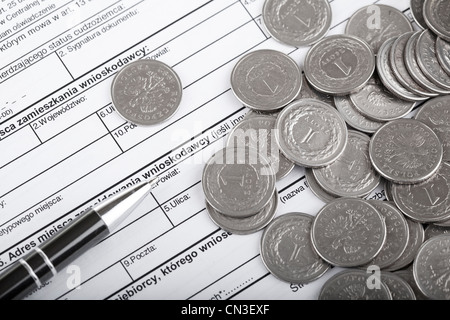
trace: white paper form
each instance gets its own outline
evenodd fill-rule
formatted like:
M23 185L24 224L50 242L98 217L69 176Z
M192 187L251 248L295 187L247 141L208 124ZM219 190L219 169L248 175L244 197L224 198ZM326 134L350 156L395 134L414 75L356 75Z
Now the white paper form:
M230 72L241 56L255 49L274 49L290 54L303 68L303 60L308 48L296 48L280 44L268 35L260 18L264 0L127 0L79 0L75 1L33 0L1 0L0 5L0 269L3 270L60 230L77 216L120 190L159 175L160 181L148 198L116 231L31 295L30 299L316 299L322 285L337 269L331 270L319 280L304 286L282 282L271 275L263 265L259 252L261 232L246 236L232 235L217 227L207 216L201 182L201 176L205 162L213 153L223 147L224 137L243 117L248 110L237 101L230 89ZM162 124L148 127L132 125L121 118L111 104L110 89L112 78L123 66L139 59L158 59L173 67L183 83L183 98L180 108L172 118ZM279 200L277 215L297 211L315 215L324 204L311 193L305 181L303 168L297 167L289 176L278 182ZM364 1L331 0L333 20L329 34L343 33L347 18L360 7L377 2L391 5L409 14L409 1ZM380 188L373 193L373 197L384 197Z

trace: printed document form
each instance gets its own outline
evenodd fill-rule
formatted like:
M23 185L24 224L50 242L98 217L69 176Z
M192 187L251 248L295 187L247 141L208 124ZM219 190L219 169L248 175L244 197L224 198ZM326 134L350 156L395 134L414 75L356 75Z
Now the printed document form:
M224 146L224 138L249 110L237 101L230 88L230 75L235 63L246 53L259 49L274 49L288 54L302 67L308 47L296 48L276 42L266 31L261 15L264 0L101 0L1 0L0 5L0 271L4 270L88 209L129 186L159 176L160 181L151 194L127 220L109 236L32 294L27 299L214 299L317 299L321 287L339 268L330 269L322 278L307 285L291 284L277 279L265 268L260 255L261 231L246 236L230 234L214 224L207 214L201 180L204 165L209 157ZM110 88L113 77L121 68L138 59L157 59L171 66L178 74L183 85L182 102L176 114L166 122L152 126L137 126L129 123L116 112L111 102ZM324 203L312 194L305 180L304 168L296 167L289 175L278 182L279 202L276 216L291 212L301 212L316 215ZM357 9L373 3L393 5L411 18L408 1L371 1L329 0L334 17L328 35L344 33L347 20ZM382 187L373 192L372 197L383 197Z

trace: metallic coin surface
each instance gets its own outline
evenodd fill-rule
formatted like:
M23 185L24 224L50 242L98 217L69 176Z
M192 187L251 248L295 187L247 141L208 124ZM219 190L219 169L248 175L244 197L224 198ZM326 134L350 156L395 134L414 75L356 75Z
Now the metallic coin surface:
M345 33L359 37L369 43L375 54L378 52L380 47L386 40L414 30L407 17L400 11L390 6L384 5L370 5L362 8L355 12L350 18L346 26ZM374 19L374 15L378 17L378 19Z
M392 188L392 182L387 180L383 178L382 180L384 181L384 190L385 196L387 201L393 201Z
M422 224L414 221L406 217L405 218L407 222L409 234L408 243L405 250L398 260L397 260L391 265L384 270L387 271L394 271L402 269L406 267L411 264L414 260L417 253L420 247L424 241L424 229Z
M336 107L348 125L352 127L357 130L367 133L371 134L377 131L384 123L384 122L375 121L367 117L358 111L351 100L349 96L335 96L334 99Z
M413 265L413 275L418 287L426 297L438 300L450 300L450 235L440 235L427 240L420 248Z
M381 274L381 281L386 284L388 288L392 295L392 300L416 300L416 296L412 288L406 280L395 274L390 272L382 271Z
M445 89L446 90L450 90L450 76L443 69L439 63L437 59L436 50L436 36L428 29L423 31L420 35L417 40L416 47L416 56L418 64L421 69L427 78L436 85Z
M130 122L139 125L153 125L164 121L171 117L178 109L182 96L182 85L178 76L172 68L160 61L143 59L128 64L119 71L115 76L112 82L111 91L112 101L115 108L120 115Z
M300 93L297 97L296 100L307 99L314 99L319 100L332 106L334 106L334 98L332 95L323 93L316 90L312 87L309 84L305 76L303 74L302 87Z
M227 136L226 147L251 147L255 149L260 153L267 157L276 175L277 181L288 175L293 169L295 165L292 161L288 160L280 151L275 140L275 131L276 117L271 116L260 115L244 119L235 126Z
M382 248L385 242L386 236L386 225L380 213L370 204L364 200L356 198L339 198L325 205L317 214L312 227L311 236L314 247L320 256L326 261L335 266L348 267L353 267L365 265L375 258Z
M283 43L294 46L306 46L314 43L324 37L330 28L332 17L332 12L328 1L324 0L265 0L262 12L263 20L267 30L273 38Z
M326 203L327 203L338 198L324 190L318 183L313 173L311 168L306 168L305 171L305 175L308 186L314 195L321 200Z
M275 190L275 182L276 178L268 160L253 149L249 148L225 148L216 152L207 162L203 170L202 185L206 199L213 208L219 212L225 215L236 218L243 218L251 216L261 211L269 202L272 197Z
M304 68L305 75L311 85L318 91L334 95L346 95L360 90L370 79L375 69L375 60L373 51L367 43L360 39L349 35L332 35L321 40L309 49L305 59Z
M406 249L409 239L409 232L407 222L402 213L398 210L393 202L374 200L369 200L369 203L373 205L383 217L386 225L386 240L379 254L367 265L376 265L381 269L385 269L390 266L398 260Z
M407 69L411 76L417 83L431 92L438 94L446 94L450 93L450 92L436 85L427 78L419 66L417 61L416 48L417 44L417 40L422 32L419 31L414 34L411 37L407 42L405 50L405 54L404 58Z
M425 21L423 14L423 5L425 1L426 0L411 0L410 3L410 7L412 15L414 20L421 29L427 29L428 27Z
M403 279L410 285L413 290L416 297L416 300L431 300L425 296L417 286L417 285L414 278L412 270L412 267L406 269L400 270L393 272L396 276L397 275Z
M302 84L301 70L295 61L287 55L281 52L273 50L256 50L245 55L237 62L232 71L231 76L231 88L238 100L246 106L250 108L262 111L273 111L282 108L296 98L300 91Z
M437 38L436 43L436 54L439 62L441 66L448 75L450 75L450 42L445 41L441 38Z
M433 237L444 234L450 234L450 229L449 227L445 227L439 226L433 224L429 224L425 229L425 241L428 240Z
M355 107L360 113L374 121L386 122L392 120L398 119L403 117L410 113L416 103L414 102L404 100L397 97L388 90L386 88L377 76L374 76L362 90L349 96Z
M278 193L279 192L275 191L272 198L266 206L261 211L254 215L246 218L235 218L224 215L216 210L206 201L206 206L207 212L212 221L218 226L224 230L230 232L234 234L242 235L246 235L254 233L262 229L268 225L273 219L276 213L278 205Z
M394 75L399 82L406 88L410 91L420 96L433 97L438 95L429 91L421 87L411 76L408 71L406 67L404 56L405 56L405 50L407 42L414 33L415 32L410 32L402 35L397 38L394 42L390 51L390 64Z
M389 54L393 44L395 42L395 38L392 38L383 43L378 52L376 62L377 60L377 69L380 80L389 91L396 96L401 99L414 102L419 101L423 101L427 99L426 97L422 97L415 94L408 90L398 82L393 73L389 60Z
M261 239L261 258L267 269L277 278L286 282L306 284L319 278L330 268L330 265L321 259L313 249L310 235L312 222L315 218L307 214L296 212L281 215L274 219L265 229Z
M362 197L370 193L379 185L381 178L372 166L369 155L369 149L370 137L363 133L349 129L348 134L348 141L345 149L342 155L334 162L326 167L313 169L313 173L317 181L322 188L329 193L338 197Z
M414 119L397 119L387 123L376 132L372 137L370 144L369 152L372 163L375 169L386 179L398 184L412 184L421 182L431 177L439 168L442 161L443 149L438 137L426 124Z
M382 282L379 282L379 288L372 287L372 289L368 287L369 277L372 275L363 270L355 269L350 269L339 272L326 281L322 287L318 299L321 300L392 300L392 296L386 284Z
M450 164L443 162L437 173L429 179L421 183L413 185L405 185L393 184L392 189L394 201L399 209L407 216L416 221L423 223L431 223L444 221L450 219Z
M450 2L447 0L426 0L424 4L423 10L425 21L428 27L436 34L446 40L450 42L450 25L449 21L450 11Z
M346 124L336 109L320 101L312 99L304 99L295 101L281 111L277 119L275 134L278 145L283 154L289 159L298 165L306 167L320 167L325 166L335 161L343 152L347 143L348 135Z
M440 140L442 144L443 148L443 161L450 161L450 94L445 96L441 96L430 100L421 105L418 111L415 116L415 119L420 121L424 123L430 127L436 134Z

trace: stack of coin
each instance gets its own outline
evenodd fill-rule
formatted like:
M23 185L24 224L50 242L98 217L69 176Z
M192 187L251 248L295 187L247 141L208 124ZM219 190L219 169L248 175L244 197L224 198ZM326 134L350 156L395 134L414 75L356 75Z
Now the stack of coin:
M206 200L207 211L213 221L224 230L237 234L247 234L255 232L267 226L274 217L278 202L278 195L275 185L276 177L269 160L263 155L258 153L256 149L249 147L242 148L234 147L222 148L212 156L205 165L202 178L202 185Z

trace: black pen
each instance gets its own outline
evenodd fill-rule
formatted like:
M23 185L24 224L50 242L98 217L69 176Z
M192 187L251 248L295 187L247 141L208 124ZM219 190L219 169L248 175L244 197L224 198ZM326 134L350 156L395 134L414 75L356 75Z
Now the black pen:
M73 221L42 245L17 262L3 274L0 277L0 299L21 299L50 279L83 253L96 244L120 224L142 201L150 192L159 179L158 178L138 184L111 197Z

